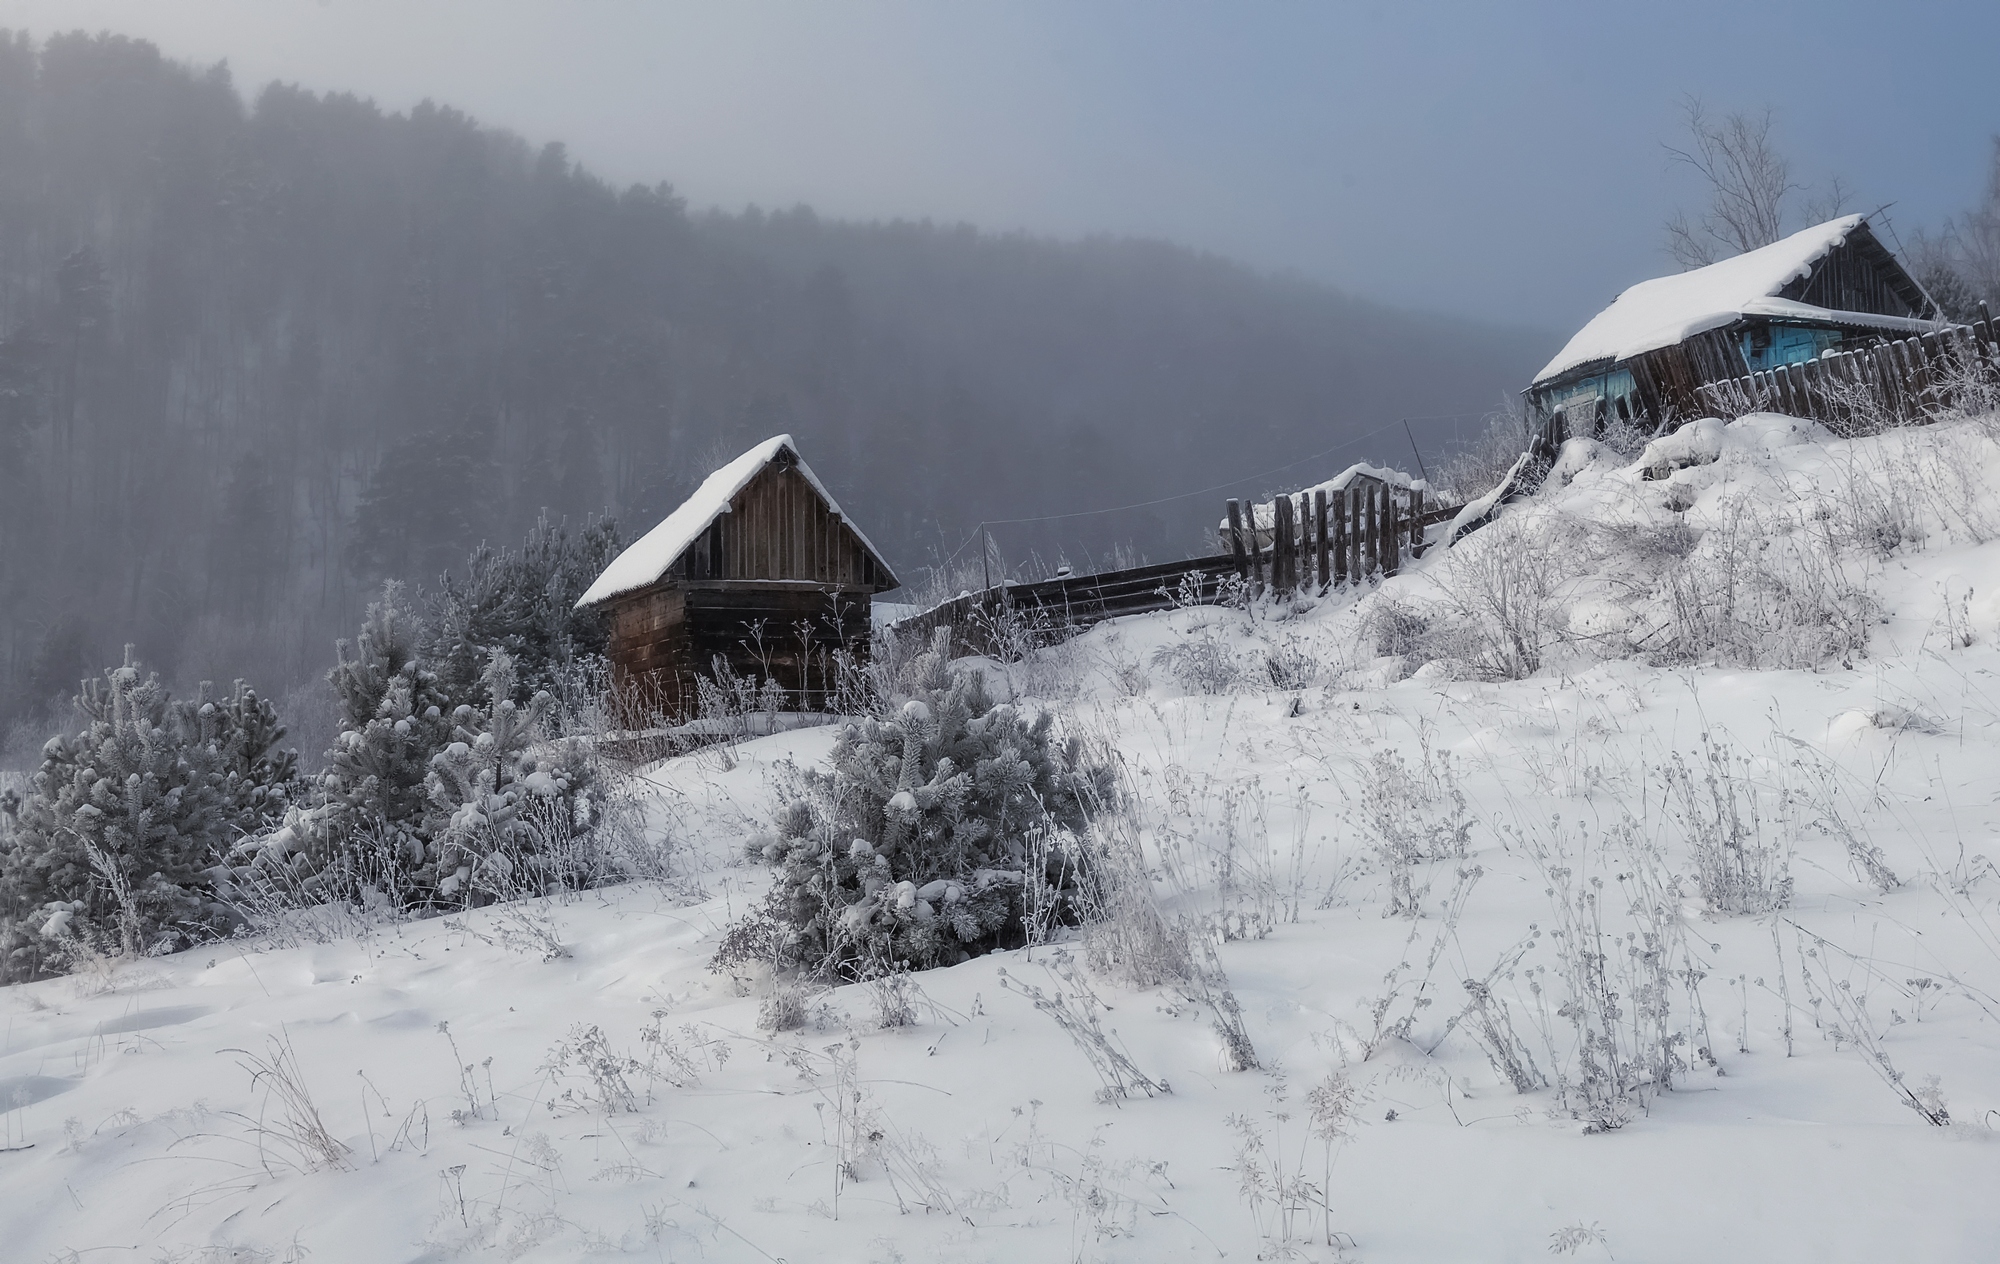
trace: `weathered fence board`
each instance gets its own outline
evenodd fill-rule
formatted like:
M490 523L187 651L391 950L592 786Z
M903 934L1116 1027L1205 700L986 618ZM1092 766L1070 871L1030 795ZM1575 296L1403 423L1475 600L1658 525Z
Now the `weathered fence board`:
M1697 386L1696 396L1719 417L1732 418L1765 409L1817 421L1841 433L1886 424L1920 424L1968 401L1968 392L2000 390L2000 333L1988 314L1975 322Z
M936 627L951 627L957 653L1016 652L1061 641L1109 618L1167 609L1179 604L1214 604L1222 599L1227 581L1238 575L1242 560L1238 555L1224 554L1088 576L1069 576L1031 583L998 586L960 596L889 626L894 635L928 638Z

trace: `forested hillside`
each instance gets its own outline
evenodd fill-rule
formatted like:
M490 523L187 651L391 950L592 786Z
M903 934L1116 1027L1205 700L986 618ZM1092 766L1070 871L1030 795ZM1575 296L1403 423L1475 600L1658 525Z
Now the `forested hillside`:
M320 673L380 577L429 581L481 539L515 542L540 513L648 526L720 458L784 429L909 578L982 518L1022 518L1147 500L1281 464L1404 417L1476 413L1525 380L1547 339L1397 312L1162 244L1124 240L1050 241L927 224L836 224L799 211L695 214L665 185L616 189L581 169L557 143L538 148L441 105L388 114L367 101L271 85L247 102L226 70L181 67L140 41L84 36L0 39L0 733L136 642L148 662L179 678L248 676L271 693ZM1002 530L1009 556L1132 546L1157 558L1194 549L1218 506L1210 496L1121 515ZM1406 461L1400 428L1350 454Z

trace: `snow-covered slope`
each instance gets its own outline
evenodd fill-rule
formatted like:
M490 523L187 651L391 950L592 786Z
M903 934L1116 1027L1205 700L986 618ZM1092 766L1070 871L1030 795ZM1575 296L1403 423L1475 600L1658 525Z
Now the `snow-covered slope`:
M1080 944L1045 946L918 976L905 997L853 985L813 998L814 1025L775 1036L758 1026L773 981L709 970L720 933L760 896L764 874L733 859L797 767L825 756L830 730L801 731L675 761L654 772L656 827L675 840L683 879L430 921L321 928L323 943L231 945L5 991L0 1094L8 1094L0 1228L8 1260L1054 1260L1359 1259L1986 1260L1994 1254L2000 1093L2000 669L2000 446L1973 424L1842 442L1787 418L1692 427L1631 461L1573 443L1541 494L1366 594L1247 611L1200 608L1113 622L1024 664L983 664L998 686L1044 699L1122 762L1162 908L1207 936L1261 1067L1236 1071L1216 1029L1217 986L1134 990L1105 975L1061 977ZM1732 913L1703 894L1698 845L1719 801L1760 814L1745 839L1790 879L1777 908ZM1569 1014L1617 1012L1606 1040L1672 1057L1671 1087L1586 1100L1591 1061ZM1110 1044L1170 1093L1109 1096L1087 1053L1023 988L1097 1016ZM1597 958L1612 1000L1582 994L1564 945ZM303 1134L290 1085L309 1098L326 1139ZM915 1021L884 1030L878 1015L906 1005ZM254 1074L290 1048L284 1077ZM1402 891L1421 915L1389 916Z

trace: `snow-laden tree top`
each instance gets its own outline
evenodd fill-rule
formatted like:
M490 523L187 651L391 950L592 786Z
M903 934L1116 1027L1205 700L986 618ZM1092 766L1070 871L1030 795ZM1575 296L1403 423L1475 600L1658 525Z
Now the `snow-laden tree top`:
M1585 325L1533 380L1538 383L1595 360L1621 360L1676 343L1748 315L1874 325L1901 330L1928 330L1934 326L1923 320L1868 313L1833 311L1777 297L1791 282L1803 276L1863 222L1864 216L1849 215L1808 228L1774 243L1698 269L1642 282L1625 289L1610 305Z
M731 501L782 451L790 449L797 469L835 515L859 538L863 546L878 558L883 555L845 513L799 455L790 434L780 434L762 442L709 475L693 495L654 528L619 554L576 603L581 608L658 582L689 546L723 514L731 511Z

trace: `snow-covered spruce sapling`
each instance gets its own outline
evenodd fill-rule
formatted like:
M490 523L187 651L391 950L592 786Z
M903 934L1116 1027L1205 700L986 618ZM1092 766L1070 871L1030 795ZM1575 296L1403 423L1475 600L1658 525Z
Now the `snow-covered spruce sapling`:
M541 725L555 699L542 690L524 707L515 702L511 659L495 650L484 674L491 701L485 710L463 703L453 711L452 741L433 757L426 790L433 809L445 819L432 827L440 897L472 904L582 885L594 879L595 858L588 852L550 844L573 842L574 833L587 832L599 823L605 806L595 790L596 768L584 744L576 739L543 740Z
M143 675L128 646L124 664L87 685L75 704L87 723L80 733L50 740L25 795L10 794L0 802L0 888L7 908L23 911L0 922L0 979L15 981L62 970L79 952L137 953L168 950L230 930L236 918L211 890L212 871L238 837L262 829L284 812L296 788L296 753L274 749L283 732L272 706L239 681L229 695L216 698L206 683L194 699L174 699L151 672Z
M239 843L226 879L240 893L288 887L305 900L385 898L399 907L460 907L586 884L598 878L603 858L595 843L610 804L599 765L579 738L549 738L544 730L555 700L544 690L520 705L512 660L501 650L489 654L481 682L484 698L454 702L418 653L419 625L392 584L374 606L351 654L343 643L340 662L328 676L340 701L342 732L309 803L290 812L281 827Z
M1031 883L1036 907L1060 923L1079 920L1077 898L1085 881L1080 850L1067 844L1085 828L1084 796L1108 793L1109 771L1086 759L1080 741L1057 739L1051 714L991 703L977 672L949 670L949 633L942 629L929 650L909 661L888 698L892 719L865 718L842 727L827 768L805 773L803 792L780 812L775 833L751 840L750 856L777 867L777 879L763 909L728 935L717 961L764 959L823 975L866 976L902 968L929 968L1024 942Z
M420 619L404 602L400 585L390 583L369 610L353 647L342 641L328 680L338 701L340 732L308 801L288 815L281 828L237 847L229 879L244 891L294 888L304 900L345 898L357 889L376 888L403 907L424 903L441 878L431 846L436 813L428 794L432 758L451 741L453 705L437 676L419 661Z

